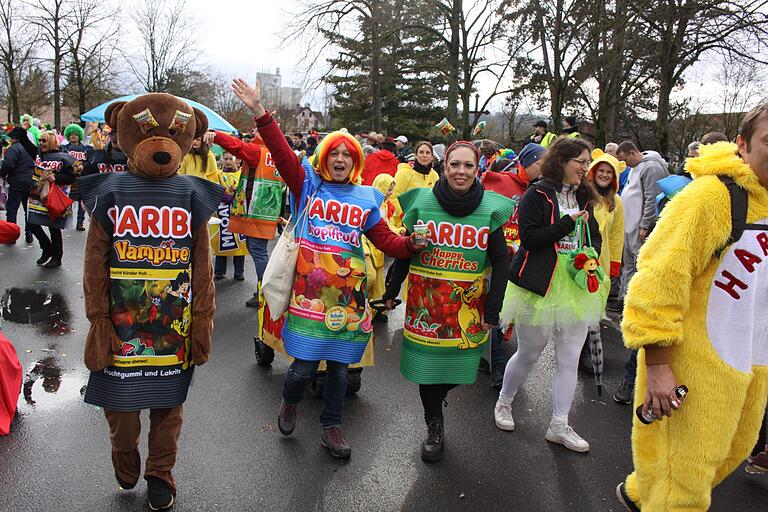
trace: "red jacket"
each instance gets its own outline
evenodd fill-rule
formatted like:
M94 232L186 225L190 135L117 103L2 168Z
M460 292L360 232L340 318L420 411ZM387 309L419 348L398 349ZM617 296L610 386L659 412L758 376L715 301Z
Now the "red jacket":
M486 190L492 191L514 200L519 204L520 200L528 186L529 182L524 172L523 175L510 172L500 172L488 171L482 175L481 181ZM503 227L505 239L511 256L516 252L520 244L519 228L518 223L518 206L516 206L510 219L505 223Z
M364 168L362 174L362 184L370 187L378 174L386 173L394 177L399 163L400 163L397 157L389 151L385 150L379 150L365 158Z

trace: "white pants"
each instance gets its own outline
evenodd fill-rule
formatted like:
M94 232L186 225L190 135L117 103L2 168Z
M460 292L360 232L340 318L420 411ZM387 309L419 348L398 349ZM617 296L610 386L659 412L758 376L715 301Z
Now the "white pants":
M576 389L579 358L587 333L587 326L582 324L561 326L533 326L515 325L518 342L518 350L510 359L506 366L501 396L510 400L515 396L533 366L550 340L554 343L557 367L552 386L552 400L553 416L568 416Z

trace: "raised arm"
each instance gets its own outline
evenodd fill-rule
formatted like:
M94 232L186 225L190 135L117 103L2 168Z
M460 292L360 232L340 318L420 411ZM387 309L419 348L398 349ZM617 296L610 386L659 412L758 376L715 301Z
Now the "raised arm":
M216 130L213 140L214 143L220 145L222 148L236 157L246 162L250 167L255 169L259 164L261 156L261 149L259 145L251 143L244 143L241 139Z
M274 120L264 108L261 102L260 82L257 80L253 87L241 79L234 79L232 85L232 90L249 109L253 112L260 134L271 153L276 166L281 176L288 186L295 200L299 202L301 191L305 176L303 167Z

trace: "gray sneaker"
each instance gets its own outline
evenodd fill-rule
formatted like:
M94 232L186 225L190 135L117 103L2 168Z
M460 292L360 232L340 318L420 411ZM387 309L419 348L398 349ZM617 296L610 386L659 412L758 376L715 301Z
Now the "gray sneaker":
M633 396L634 386L632 382L626 379L623 379L613 396L614 401L620 404L627 405L632 404Z
M283 435L287 436L291 435L295 428L297 417L297 404L287 404L283 401L282 401L279 412L278 419L278 426L279 430Z
M344 459L348 459L351 455L351 448L346 441L340 426L334 426L321 429L321 445L329 449L332 455L337 458Z

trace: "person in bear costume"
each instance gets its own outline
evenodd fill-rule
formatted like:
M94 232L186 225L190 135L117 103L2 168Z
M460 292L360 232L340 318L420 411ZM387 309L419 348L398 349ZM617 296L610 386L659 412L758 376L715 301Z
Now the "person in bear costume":
M141 458L138 448L141 410L150 409L150 429L145 472L150 510L170 509L177 493L173 473L187 392L194 367L209 360L215 303L207 222L223 197L223 187L205 180L176 174L183 156L188 153L194 138L201 137L207 130L207 116L172 95L152 92L131 101L110 103L104 117L120 134L120 145L128 159L128 172L95 174L81 178L81 197L92 216L85 249L83 282L86 315L91 323L86 339L84 361L91 372L84 401L103 408L109 425L115 476L122 489L133 489L140 476Z
M744 461L757 440L768 394L768 340L765 336L768 275L768 162L768 103L746 114L735 145L725 141L701 147L701 156L687 160L686 169L696 178L665 206L659 222L639 254L638 271L629 286L622 327L626 348L639 349L634 404L659 419L647 426L634 416L632 439L634 471L617 489L618 498L629 512L692 512L709 510L712 489ZM741 188L747 203L746 224L739 240L732 242L732 202L726 182ZM682 384L689 389L682 400L673 390Z

